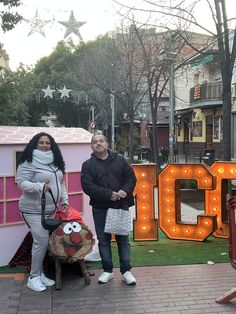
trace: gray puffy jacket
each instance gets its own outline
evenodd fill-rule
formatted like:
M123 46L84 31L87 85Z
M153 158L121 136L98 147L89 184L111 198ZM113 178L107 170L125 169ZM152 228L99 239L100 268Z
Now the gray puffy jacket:
M48 165L42 164L34 160L31 162L26 161L18 166L16 178L17 184L23 193L20 199L19 204L20 211L26 213L41 214L41 198L44 184L47 182L49 184L57 204L60 201L62 205L64 204L68 204L68 196L66 191L65 184L62 171L56 167L52 164ZM47 191L46 196L46 205L45 214L51 214L55 212L55 206L51 196Z

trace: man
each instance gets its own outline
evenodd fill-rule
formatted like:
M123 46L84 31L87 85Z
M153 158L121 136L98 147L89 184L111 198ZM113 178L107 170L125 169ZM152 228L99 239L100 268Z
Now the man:
M132 193L136 183L136 178L133 169L127 162L123 156L108 149L108 143L106 137L100 133L96 133L92 136L91 143L91 147L93 151L91 158L84 162L82 166L81 179L82 187L84 191L90 198L90 204L92 207L96 233L97 233L99 251L101 258L103 272L98 279L98 283L105 283L113 278L113 268L111 246L111 234L104 232L107 208L123 208L126 203L129 207L134 205L134 199ZM131 267L130 260L130 251L129 236L119 235L115 235L118 248L120 264L120 271L123 279L128 285L132 284L136 284L136 280L130 271Z

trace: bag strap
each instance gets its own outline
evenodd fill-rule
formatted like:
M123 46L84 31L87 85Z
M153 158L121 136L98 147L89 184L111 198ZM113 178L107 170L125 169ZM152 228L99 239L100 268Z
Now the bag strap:
M41 199L42 215L45 220L45 213L46 201L46 197L45 193L44 188L46 184L46 182L43 187L43 190ZM47 192L49 192L51 196L55 206L56 210L58 210L57 204L55 200L54 196L51 190L51 189Z
M58 210L58 207L53 194L51 190L51 189L47 192L49 192L51 196L55 206L56 210Z

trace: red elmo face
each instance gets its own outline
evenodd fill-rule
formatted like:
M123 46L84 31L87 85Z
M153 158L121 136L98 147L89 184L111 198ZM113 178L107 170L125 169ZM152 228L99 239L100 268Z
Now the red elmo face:
M50 236L49 245L49 250L53 255L57 256L64 257L70 261L73 262L77 260L82 259L91 251L94 243L93 236L90 230L86 226L82 225L77 221L70 221L64 223L57 228Z

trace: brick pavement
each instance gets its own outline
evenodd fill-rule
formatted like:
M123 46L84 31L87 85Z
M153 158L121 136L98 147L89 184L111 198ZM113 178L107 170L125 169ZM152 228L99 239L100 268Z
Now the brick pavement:
M215 299L233 287L236 287L236 272L227 262L222 264L208 265L166 266L146 267L134 267L132 270L137 280L137 286L128 286L123 282L118 269L114 269L115 277L109 283L101 285L97 283L97 277L101 271L95 269L95 276L91 278L91 285L85 286L83 279L73 272L63 271L63 285L61 290L56 290L50 287L46 292L37 293L27 288L25 284L27 277L23 281L12 278L0 278L0 314L91 314L96 313L113 314L126 314L155 313L162 314L166 313L177 314L193 314L210 313L214 314L229 313L236 314L236 299L233 299L230 303L222 305L215 303Z

